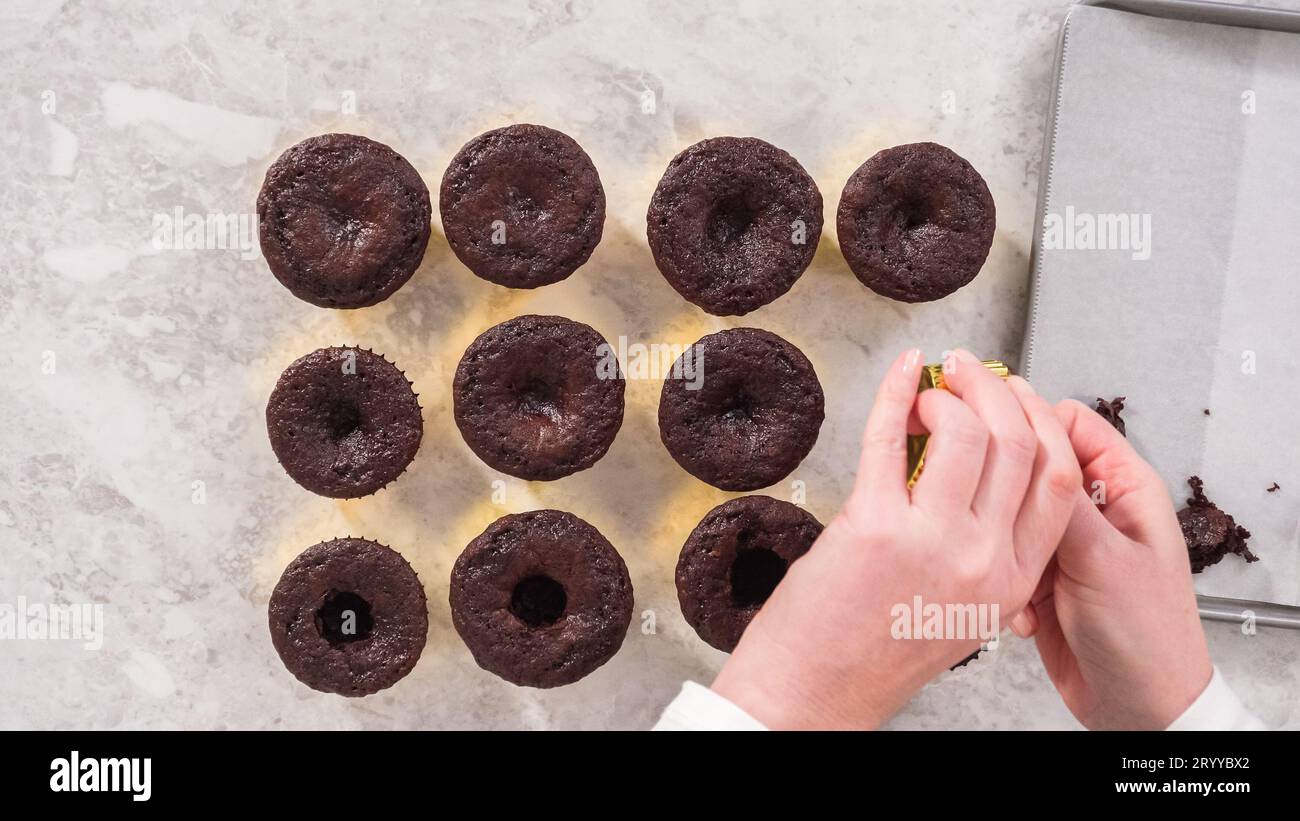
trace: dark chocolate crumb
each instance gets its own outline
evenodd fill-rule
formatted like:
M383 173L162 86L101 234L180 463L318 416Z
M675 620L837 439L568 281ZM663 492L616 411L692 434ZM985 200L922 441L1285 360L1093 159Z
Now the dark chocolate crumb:
M1206 408L1207 409L1203 409L1203 413L1206 417L1211 415L1211 413L1210 409Z
M1121 417L1121 412L1124 408L1125 397L1121 396L1113 399L1108 402L1099 397L1096 401L1096 411L1122 435L1126 436L1125 422Z
M1273 482L1271 486L1266 489L1267 492L1273 493L1281 489L1279 483Z
M1194 494L1187 501L1187 507L1176 514L1188 549L1193 574L1199 573L1207 567L1217 563L1230 553L1238 555L1245 559L1248 563L1258 561L1259 557L1252 553L1246 543L1251 534L1247 529L1237 524L1234 518L1220 509L1204 495L1202 479L1192 475L1187 481Z

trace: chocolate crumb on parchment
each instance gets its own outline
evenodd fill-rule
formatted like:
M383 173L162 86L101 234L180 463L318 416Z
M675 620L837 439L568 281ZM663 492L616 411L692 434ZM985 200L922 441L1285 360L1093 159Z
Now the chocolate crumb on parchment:
M1211 415L1211 413L1210 409L1206 408L1207 409L1203 409L1203 413L1206 417Z
M1271 486L1265 489L1268 493L1273 493L1281 489L1280 485L1274 481Z
M1096 400L1096 412L1112 425L1122 435L1126 436L1125 423L1121 416L1121 412L1124 408L1125 397L1121 396L1113 399L1108 402L1099 397Z
M1252 553L1246 543L1251 534L1247 529L1237 524L1232 516L1224 512L1206 497L1203 491L1203 482L1198 476L1190 476L1188 482L1194 495L1186 501L1188 506L1178 512L1177 516L1188 549L1192 573L1200 573L1207 567L1217 563L1229 553L1239 555L1249 563L1258 561L1259 557Z

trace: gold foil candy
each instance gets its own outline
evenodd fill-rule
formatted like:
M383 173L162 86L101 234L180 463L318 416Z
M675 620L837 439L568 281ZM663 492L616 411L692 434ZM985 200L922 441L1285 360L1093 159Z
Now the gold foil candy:
M914 487L922 472L929 439L929 434L908 435L908 489ZM928 365L922 369L919 390L923 391L932 388L947 390L942 365ZM983 360L982 365L1004 380L1010 376L1010 369L999 360Z

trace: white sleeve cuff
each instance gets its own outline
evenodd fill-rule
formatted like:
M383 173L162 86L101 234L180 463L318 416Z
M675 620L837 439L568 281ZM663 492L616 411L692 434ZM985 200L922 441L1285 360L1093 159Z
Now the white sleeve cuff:
M1263 723L1248 711L1236 694L1229 686L1217 667L1215 667L1210 682L1200 696L1167 729L1171 731L1210 730L1261 730L1266 729Z
M768 729L740 708L710 689L696 683L688 681L683 684L680 692L667 707L653 730L658 731L760 731Z

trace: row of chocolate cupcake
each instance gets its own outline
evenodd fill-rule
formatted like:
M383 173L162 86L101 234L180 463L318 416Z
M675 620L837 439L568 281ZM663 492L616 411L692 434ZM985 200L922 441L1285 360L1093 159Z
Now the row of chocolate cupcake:
M623 422L625 378L606 341L590 326L559 316L524 315L493 326L473 341L460 360L452 388L455 421L465 442L489 468L533 482L559 479L592 466L607 452ZM824 393L812 365L799 349L774 333L754 328L735 328L704 336L684 351L674 368L694 378L665 378L657 411L661 438L672 457L692 475L722 490L747 491L769 486L789 475L812 449L824 418ZM423 434L422 412L414 387L398 367L372 350L353 347L320 348L296 360L282 373L267 402L266 421L271 447L284 470L305 489L333 499L368 496L397 479L414 459Z
M673 158L655 190L647 212L647 238L656 266L685 299L714 315L744 315L786 294L812 262L823 229L822 196L814 180L790 154L757 138L718 137L697 142ZM413 166L390 147L354 134L327 134L303 140L283 153L268 171L257 205L262 253L278 280L301 299L325 308L361 308L379 303L400 288L419 267L429 240L431 208L428 189ZM570 136L545 127L520 123L476 136L456 154L441 180L439 210L447 242L460 261L481 278L510 288L535 288L564 280L588 260L602 236L607 200L598 173L588 154ZM965 159L935 143L914 143L879 151L854 172L843 189L836 218L840 247L855 276L877 293L903 302L939 300L973 280L990 250L995 226L995 204L983 179Z
M571 513L546 509L502 516L468 544L455 562L450 577L449 604L454 627L480 667L515 685L548 689L577 682L610 660L621 648L633 615L633 588L624 559L595 527ZM272 642L285 667L301 682L319 691L354 697L369 695L394 685L414 669L427 642L428 606L424 588L413 568L396 550L373 541L349 536L312 545L286 567L272 594L267 612ZM681 550L674 579L684 618L704 641L729 653L793 562L808 551L823 526L798 505L754 494L731 500L712 509L691 532Z

